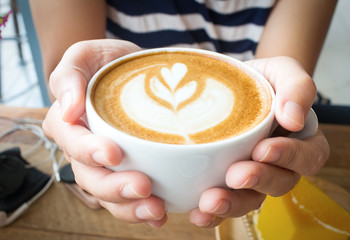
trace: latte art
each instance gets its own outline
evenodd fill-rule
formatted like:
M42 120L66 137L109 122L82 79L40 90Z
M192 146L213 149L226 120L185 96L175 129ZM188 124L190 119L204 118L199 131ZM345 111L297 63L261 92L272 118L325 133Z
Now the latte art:
M161 80L155 76L150 79L150 88L153 94L162 99L171 105L173 110L176 111L177 106L182 102L192 96L195 92L197 87L197 83L195 81L191 81L181 88L177 89L180 82L184 77L187 72L187 66L181 63L175 63L171 69L169 69L166 67L162 67L160 72L163 79Z
M130 80L123 88L120 99L122 107L128 117L146 128L165 133L181 135L186 139L186 143L192 143L189 134L199 132L215 126L228 117L232 110L234 99L232 92L224 85L213 79L209 79L201 85L194 80L181 85L181 81L184 80L187 70L186 64L176 63L171 68L163 67L160 70L161 80L157 76L153 76L149 79L146 78L147 74L141 74ZM197 90L201 87L203 91ZM194 99L191 101L187 100Z
M265 94L260 86L255 81L242 71L224 62L198 54L182 53L158 53L144 56L120 63L109 72L103 76L95 86L93 101L97 112L106 122L126 133L143 139L165 143L180 144L194 144L211 142L221 140L241 133L253 127L264 118L269 109L266 103Z

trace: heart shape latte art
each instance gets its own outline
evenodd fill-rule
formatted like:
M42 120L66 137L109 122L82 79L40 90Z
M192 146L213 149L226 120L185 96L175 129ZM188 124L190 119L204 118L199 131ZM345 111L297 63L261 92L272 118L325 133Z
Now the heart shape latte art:
M222 83L212 78L208 78L203 81L192 79L185 64L181 63L176 63L169 67L161 67L158 74L152 74L142 73L133 76L133 78L124 85L120 96L122 108L128 117L132 119L137 123L144 127L158 132L179 135L184 137L187 143L191 143L190 135L214 127L223 121L231 114L234 103L234 96L231 90Z

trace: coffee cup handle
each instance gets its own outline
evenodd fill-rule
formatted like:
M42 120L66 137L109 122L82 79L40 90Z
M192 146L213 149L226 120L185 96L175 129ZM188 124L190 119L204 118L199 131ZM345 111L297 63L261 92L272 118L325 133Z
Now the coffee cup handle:
M305 121L304 127L301 131L295 132L293 132L287 135L287 137L300 139L302 140L315 135L318 129L318 119L316 114L312 108L310 108L310 111L309 111ZM273 124L272 130L270 134L271 135L272 133L277 127L279 125L277 121L275 120Z
M288 137L300 139L302 140L315 135L318 129L318 119L316 114L312 108L310 108L310 112L309 110L304 126L304 127L301 131L297 132L290 133Z

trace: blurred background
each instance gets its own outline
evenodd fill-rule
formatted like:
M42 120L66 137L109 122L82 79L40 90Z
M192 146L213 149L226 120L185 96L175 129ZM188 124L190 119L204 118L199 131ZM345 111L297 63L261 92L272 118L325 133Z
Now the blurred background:
M31 50L28 36L24 22L25 16L16 13L16 20L13 13L10 17L8 22L2 33L3 38L0 42L0 64L1 103L13 106L34 107L42 107L46 104L42 97L35 67ZM319 91L326 98L331 99L331 104L338 105L345 105L350 106L350 7L350 0L339 0L329 32L315 72L314 79ZM0 16L10 10L10 6L11 0L0 0ZM15 30L18 25L18 31Z

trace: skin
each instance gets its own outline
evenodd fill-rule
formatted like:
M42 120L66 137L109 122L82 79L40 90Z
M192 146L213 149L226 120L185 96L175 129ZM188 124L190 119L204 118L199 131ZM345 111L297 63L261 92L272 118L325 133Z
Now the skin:
M153 227L161 227L167 219L163 201L151 194L151 180L142 173L133 171L116 173L100 166L117 166L122 160L122 152L118 146L109 139L92 134L86 127L84 119L84 110L85 90L90 78L101 67L110 61L125 54L141 49L130 42L118 40L91 40L104 38L105 24L105 6L103 1L85 0L62 0L58 1L30 0L31 6L43 56L45 72L54 102L47 115L43 125L46 134L55 140L64 151L67 160L71 162L77 183L84 189L94 195L107 210L115 217L131 223L145 223ZM334 9L336 1L324 0L279 0L276 5L267 23L256 53L258 59L247 62L265 76L275 89L277 98L276 119L283 128L292 131L298 131L303 128L305 117L313 102L316 92L316 88L311 76L314 70ZM226 173L226 182L231 190L217 188L209 189L202 194L198 208L191 211L188 217L193 224L203 227L214 227L226 218L241 216L252 210L259 208L266 195L281 196L290 190L298 182L300 174L312 175L318 172L325 163L329 155L329 146L320 129L316 135L305 140L300 140L282 137L276 137L263 140L255 148L252 154L252 159L232 164Z

